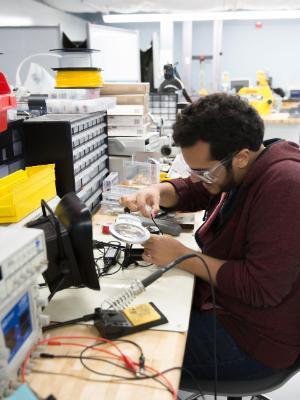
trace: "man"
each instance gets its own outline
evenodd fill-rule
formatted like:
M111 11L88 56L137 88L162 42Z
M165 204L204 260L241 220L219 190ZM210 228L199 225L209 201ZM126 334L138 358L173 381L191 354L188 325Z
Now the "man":
M147 188L136 195L123 198L121 203L134 211L139 210L145 215L149 215L149 206L155 215L161 207L183 211L206 210L205 221L196 233L195 237L210 271L216 295L218 378L222 380L231 379L255 379L272 374L276 369L285 368L293 364L300 352L300 153L298 145L277 139L263 142L264 124L256 111L237 96L222 94L212 94L190 105L178 116L174 128L174 142L181 147L183 157L190 169L190 177L186 179L176 179ZM212 301L208 275L201 260L192 257L177 266L195 275L197 280L184 360L184 366L198 378L213 379L213 368ZM153 235L144 245L144 260L159 265L165 265L180 256L193 252L173 237Z

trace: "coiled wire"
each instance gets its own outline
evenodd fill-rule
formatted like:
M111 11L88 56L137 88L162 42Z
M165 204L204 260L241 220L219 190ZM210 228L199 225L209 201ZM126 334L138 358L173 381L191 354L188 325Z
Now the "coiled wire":
M103 302L102 307L104 309L105 309L104 305L108 304L108 308L118 311L120 311L127 307L135 298L135 297L141 293L146 289L140 280L135 280L131 282L130 286L119 295L108 299Z

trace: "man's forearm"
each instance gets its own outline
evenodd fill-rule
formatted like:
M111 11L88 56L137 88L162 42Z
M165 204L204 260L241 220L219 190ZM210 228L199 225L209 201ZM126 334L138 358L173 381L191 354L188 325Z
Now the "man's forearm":
M195 257L196 258L191 258L184 261L177 266L181 269L191 273L205 281L208 282L210 281L208 273L202 260ZM216 281L216 277L219 270L226 261L208 256L196 251L189 251L190 253L192 252L198 255L205 261L209 270L214 286L217 286Z
M178 202L178 196L173 185L169 183L165 182L162 183L156 184L160 191L160 204L162 207L171 208L175 207Z

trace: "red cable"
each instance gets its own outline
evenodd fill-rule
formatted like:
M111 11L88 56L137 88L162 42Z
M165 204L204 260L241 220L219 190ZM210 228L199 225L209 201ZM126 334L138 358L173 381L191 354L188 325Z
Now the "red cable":
M50 341L49 340L48 345L71 345L83 347L85 348L90 347L91 349L103 352L113 356L118 359L123 361L126 367L136 374L137 370L137 369L134 362L127 356L124 353L122 356L118 356L108 350L92 346L87 346L83 344L76 343L60 342L54 342Z
M55 342L49 341L48 344L50 346L71 346L75 346L87 348L89 346L82 344L78 343L64 342ZM96 347L91 347L91 349L92 349L106 353L112 356L112 358L117 359L122 359L121 357L108 350Z
M22 382L25 383L26 381L25 374L26 366L32 354L37 348L39 346L47 343L49 345L68 345L89 348L106 353L113 356L113 357L121 360L125 363L126 367L136 373L139 363L135 362L123 353L120 349L113 341L103 338L99 337L83 336L55 336L50 338L44 339L38 342L27 354L21 367L21 374ZM120 354L119 356L108 350L97 347L91 346L87 346L80 343L62 342L56 341L62 339L85 339L90 340L103 341L112 345ZM170 381L161 373L155 369L149 366L145 365L145 369L153 372L163 379L167 385L170 390L172 394L173 399L176 400L177 396L176 391Z
M21 372L22 382L25 383L25 369L31 355L36 349L39 346L47 343L53 341L53 345L54 344L56 340L67 339L85 339L89 340L102 341L110 344L121 354L121 358L127 366L128 358L119 348L113 341L103 338L99 337L83 336L55 336L50 338L44 339L38 342L27 354L23 363L21 367ZM58 341L57 344L59 343ZM84 346L87 347L89 346Z
M74 339L72 338L81 339L86 339L90 340L93 339L99 341L99 340L108 343L114 347L115 347L117 351L121 354L121 357L127 367L128 368L132 370L132 371L136 373L136 369L131 359L123 353L117 345L112 341L108 339L98 337L80 336L62 336L57 338L66 339Z
M164 374L153 368L149 366L145 366L145 369L147 369L152 372L153 372L164 379L171 392L173 396L173 399L176 400L177 398L177 392L170 381L169 380Z
M175 391L175 390L170 381L166 378L164 374L161 373L153 368L149 366L145 365L145 369L147 369L162 377L165 381L172 393L172 395ZM86 348L89 346L83 345L85 344L75 343L50 341L49 340L48 345L66 345L82 347ZM125 356L128 362L128 366L126 361L126 364L128 368L135 372L137 372L137 368L140 364L137 362L132 361L129 357ZM107 354L112 355L114 359L124 360L123 358L114 354L108 350L96 347L90 347L91 349L107 353Z

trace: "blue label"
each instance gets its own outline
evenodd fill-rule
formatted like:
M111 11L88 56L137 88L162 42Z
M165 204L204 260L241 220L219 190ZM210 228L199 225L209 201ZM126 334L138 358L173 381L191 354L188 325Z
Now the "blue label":
M1 321L1 324L6 346L10 351L8 362L10 362L25 342L32 332L32 324L30 312L29 295L27 293L20 298L20 299Z

